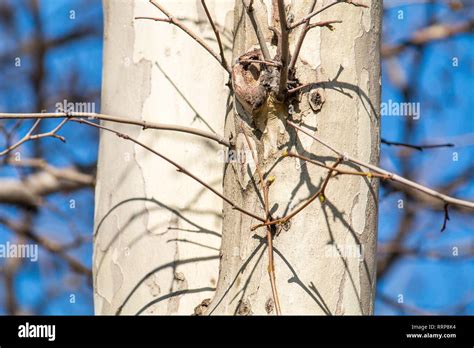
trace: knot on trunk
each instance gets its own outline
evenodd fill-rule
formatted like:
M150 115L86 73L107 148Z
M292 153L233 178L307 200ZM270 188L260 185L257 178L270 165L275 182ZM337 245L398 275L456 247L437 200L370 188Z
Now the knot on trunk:
M260 50L256 49L246 53L239 57L236 64L232 67L232 80L233 88L235 92L235 96L246 112L253 116L256 116L262 108L267 98L267 91L263 84L263 80L266 70L265 65L254 61L263 61L263 56Z

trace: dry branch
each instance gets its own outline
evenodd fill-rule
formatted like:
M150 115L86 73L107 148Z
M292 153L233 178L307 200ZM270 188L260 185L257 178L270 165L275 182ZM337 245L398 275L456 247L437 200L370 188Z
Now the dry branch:
M471 209L474 209L474 202L472 202L452 197L446 195L424 186L383 169L351 157L332 147L315 135L310 133L299 126L288 120L289 125L305 134L318 142L338 155L343 157L345 161L348 161L369 169L380 174L386 175L390 178L388 180L394 181L410 187L437 198L445 203L452 205L456 205Z
M313 24L309 24L309 20L308 20L303 29L297 42L294 53L292 56L291 61L289 66L289 70L292 71L295 67L301 48L307 33L313 28L320 27L327 27L331 29L333 29L332 28L331 24L338 23L342 23L342 21L340 20L333 20L318 22Z
M289 55L289 32L284 4L284 0L277 0L280 28L280 40L279 44L281 52L281 65L279 86L277 95L277 99L281 101L285 99L287 91L288 72L289 68L288 67L290 58Z
M54 129L48 132L37 134L33 134L38 127L42 119L37 118L33 125L24 137L17 142L9 146L4 150L0 152L0 156L4 156L10 153L17 148L23 144L29 141L50 137L55 138L65 143L65 138L56 134L64 125L68 120L66 119L62 120Z
M316 10L312 12L299 21L289 27L290 31L297 27L305 23L312 18L333 6L340 3L345 3L350 4L356 6L368 8L368 6L358 1L352 0L336 0L331 3L318 10Z
M285 216L275 220L267 221L265 223L254 226L250 229L253 231L260 227L267 226L267 228L272 225L283 224L287 223L291 219L307 207L319 197L322 202L324 202L325 198L324 192L332 176L332 175L336 168L342 161L342 157L337 159L335 163L329 169L328 173L325 178L319 190L315 193L304 203L299 207L294 210Z
M232 206L233 209L240 211L240 212L256 219L263 222L265 221L265 219L257 215L238 206L226 197L194 175L187 170L183 167L159 152L151 148L145 144L133 138L126 134L117 131L110 128L87 121L83 119L72 119L73 121L84 124L104 130L113 133L119 137L133 142L138 145L161 158L177 168L177 171L182 173L188 176L196 181L212 192L219 197Z
M220 53L221 61L220 61L223 67L230 73L230 69L228 64L225 58L224 50L219 31L218 30L213 20L211 15L205 2L205 0L201 0L201 3L205 11L207 17L214 32L219 48Z
M229 141L223 137L215 133L201 130L194 128L176 125L151 122L122 117L108 115L95 113L73 112L67 113L60 112L56 113L0 113L0 119L18 119L22 120L27 119L41 119L64 118L74 118L78 119L80 118L95 119L99 120L125 124L141 126L144 129L152 129L172 131L187 133L203 137L215 141L224 146L231 147L231 145Z
M275 310L277 315L281 315L281 307L278 294L276 283L274 261L273 238L271 227L267 225L267 231L266 235L268 248L268 270L272 292L273 300L275 304ZM241 128L254 161L259 178L261 189L262 190L263 204L265 212L265 222L268 223L271 218L269 210L269 200L268 196L269 185L264 182L264 178L262 172L258 159L257 154L255 153L249 138L245 131L243 122L241 122Z
M245 0L242 0L247 14L248 15L255 32L261 50L265 61L270 61L271 59L270 55L265 39L265 37L262 30L257 18L256 19L255 12L253 6L253 0L250 1L249 4L245 4Z

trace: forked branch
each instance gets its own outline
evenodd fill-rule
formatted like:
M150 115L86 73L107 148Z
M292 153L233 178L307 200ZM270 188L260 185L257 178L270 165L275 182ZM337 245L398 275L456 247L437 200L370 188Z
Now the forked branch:
M294 123L290 121L286 121L290 126L303 133L315 140L325 147L332 151L339 156L343 157L345 161L351 162L363 167L371 170L376 173L382 174L387 176L389 180L394 181L439 199L447 204L460 206L474 210L474 202L469 201L456 198L443 194L427 187L407 179L371 164L366 163L362 161L349 156L334 148L315 135L310 133Z
M342 157L337 159L335 163L329 169L329 171L324 180L319 190L315 193L304 203L299 207L294 210L285 216L271 221L267 221L261 224L252 227L251 230L253 231L260 227L266 226L267 228L272 225L284 224L286 223L295 216L302 211L307 207L314 201L319 197L322 203L325 201L325 190L331 178L333 173L338 165L342 162Z
M296 45L295 50L291 58L289 69L290 73L293 70L296 65L296 61L300 51L306 35L307 31L308 30L306 30L310 23L310 20L306 20L304 27L299 37ZM317 1L318 0L313 0L309 11L310 14L314 9L316 5Z
M355 6L368 8L369 7L365 4L361 2L354 0L334 0L333 2L319 9L312 12L299 21L290 26L289 29L291 30L299 26L304 24L309 20L315 16L319 14L337 4L343 3L350 4Z
M289 71L291 71L295 68L297 60L307 33L312 29L318 27L326 27L330 29L331 30L333 30L332 24L338 23L342 23L342 21L340 20L332 20L319 22L311 24L309 24L309 20L308 20L301 33L297 42L294 53L291 58L291 61L289 67Z
M33 125L24 137L17 142L7 147L7 148L0 152L0 157L8 154L23 144L29 141L44 138L50 137L55 138L65 143L65 138L57 134L57 133L65 124L68 120L66 119L63 120L51 131L39 134L33 134L39 125L42 119L36 119Z

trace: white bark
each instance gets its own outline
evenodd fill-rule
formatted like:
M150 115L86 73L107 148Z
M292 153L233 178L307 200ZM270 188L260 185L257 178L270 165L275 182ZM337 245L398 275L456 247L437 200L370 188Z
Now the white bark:
M162 160L127 141L102 132L100 141L95 218L94 263L95 313L100 314L190 314L203 299L211 297L216 286L220 240L222 204L221 200ZM208 125L222 135L228 96L227 74L206 51L179 29L167 23L133 20L135 16L165 17L147 1L104 0L105 25L102 112L109 114L157 122L176 124L209 130ZM222 189L222 164L218 156L221 146L201 138L180 133L146 130L131 126L121 126L106 122L107 125L135 137L172 158L218 190ZM200 20L201 24L185 21L200 37L215 38L199 1L160 0L160 3L176 16ZM220 25L232 22L233 1L206 1L215 20ZM218 51L215 41L208 42ZM230 45L229 40L224 38L224 43Z
M375 180L352 176L342 176L330 181L326 191L327 200L322 204L318 200L292 219L289 230L284 230L274 239L276 281L283 314L371 314L373 310L378 186ZM379 158L379 130L380 78L379 43L381 12L381 1L365 1L372 6L367 9L339 3L312 20L342 20L343 24L334 24L336 30L314 29L307 36L297 66L297 76L301 83L324 81L325 103L319 113L312 112L305 92L294 119L302 118L307 125L317 130L317 134L334 146L365 162L377 163ZM251 233L250 228L259 222L232 209L225 203L221 266L217 291L208 312L212 314L256 314L275 313L267 269L268 259L264 237L265 228ZM273 119L268 119L263 133L248 132L257 148L259 165L277 179L270 188L270 206L276 207L273 216L282 217L318 190L327 170L307 164L302 166L300 160L286 158L275 164L286 148L305 154L312 153L324 160L334 159L333 154L308 137L299 134L300 144L295 143L295 133L284 126L287 115L283 112ZM224 193L236 203L264 216L263 209L247 171L247 162L242 165L235 163L227 167L224 177ZM234 59L251 49L257 42L240 1L236 1ZM248 147L239 127L241 117L233 115L226 124L227 133L236 135L238 149L248 152ZM256 11L265 30L271 18L271 0L255 1ZM306 16L311 1L293 0L289 11L298 19ZM348 256L346 252L358 246L363 247L363 259ZM337 245L345 255L332 254L331 245ZM300 28L289 37L293 49ZM255 166L251 166L253 176L258 183ZM331 1L317 1L320 8ZM272 34L266 30L267 42Z

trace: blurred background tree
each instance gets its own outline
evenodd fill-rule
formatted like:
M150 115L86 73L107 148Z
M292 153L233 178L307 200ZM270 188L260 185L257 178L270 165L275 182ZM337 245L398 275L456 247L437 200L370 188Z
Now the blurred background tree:
M382 167L457 197L468 199L474 197L474 80L474 0L385 0L383 51L382 101L420 103L420 118L382 115ZM98 133L92 128L66 124L59 134L66 139L66 144L52 137L26 143L0 159L0 243L34 243L39 245L39 257L37 263L26 259L4 258L0 260L0 314L93 314L91 275L93 213L94 207L93 187L97 154ZM440 203L387 182L382 186L380 198L376 314L474 314L474 216L468 211L449 206L449 221L445 220L445 207ZM55 104L64 102L93 102L99 112L102 59L102 3L98 0L0 0L0 112L24 112L55 111ZM19 140L31 128L33 121L0 121L0 151ZM38 131L48 131L58 124L57 120L44 120L38 124ZM437 148L417 147L431 144L455 144ZM444 233L440 231L446 221Z
M53 138L47 138L25 144L8 155L1 158L0 181L1 206L0 211L0 243L39 243L39 255L37 263L26 259L1 259L0 314L89 314L93 312L91 282L91 232L93 224L93 183L97 153L98 134L90 129L67 126L61 129L66 140L65 144ZM101 76L102 18L101 2L88 0L72 1L15 1L1 0L0 8L0 109L6 111L55 110L55 104L64 100L71 102L93 102L99 108ZM31 127L32 122L2 121L0 125L0 140L2 149L15 141ZM37 132L47 131L58 123L53 120L45 120L38 125ZM72 172L75 176L70 179L63 176ZM26 160L43 158L44 162ZM21 166L16 162L21 157Z

